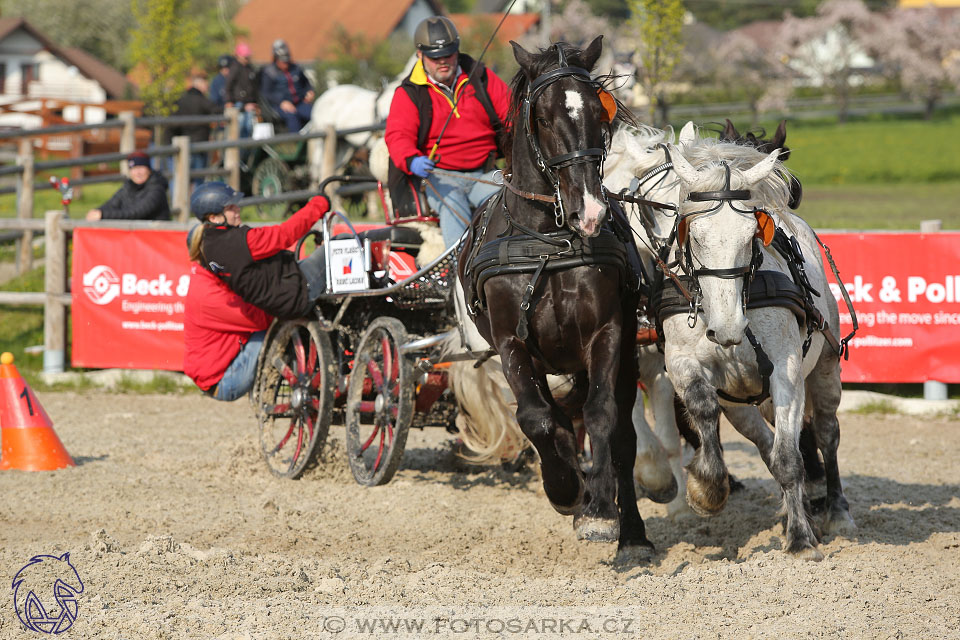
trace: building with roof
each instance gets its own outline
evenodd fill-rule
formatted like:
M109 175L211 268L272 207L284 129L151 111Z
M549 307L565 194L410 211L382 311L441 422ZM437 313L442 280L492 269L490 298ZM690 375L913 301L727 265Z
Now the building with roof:
M366 0L360 5L354 0L249 0L239 11L233 20L235 24L248 32L246 40L251 47L253 60L258 63L270 62L272 55L272 42L281 37L289 45L293 59L301 63L325 59L330 53L329 45L333 29L341 27L352 36L362 36L369 42L381 42L398 33L412 39L417 24L425 18L443 13L441 5L435 0Z
M16 105L19 110L39 109L44 99L54 99L74 103L101 104L109 100L121 100L129 97L133 89L122 73L82 50L56 45L23 18L0 18L0 106ZM0 126L13 126L27 128L40 126L41 117L10 112L0 113ZM75 108L64 113L64 119L91 123L103 121L107 113L101 108Z

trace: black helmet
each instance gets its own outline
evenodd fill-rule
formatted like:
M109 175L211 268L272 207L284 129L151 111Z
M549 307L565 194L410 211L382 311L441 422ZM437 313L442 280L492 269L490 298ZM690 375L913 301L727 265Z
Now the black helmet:
M286 42L282 39L276 39L272 45L272 51L274 59L286 62L290 62L290 51Z
M191 211L202 223L208 215L222 213L227 206L237 204L245 195L234 190L228 185L222 182L204 182L195 189L191 197L190 204Z
M218 59L218 67L222 69L222 68L226 68L230 66L233 61L232 56L228 55L221 55Z
M416 28L414 38L417 49L429 58L438 58L447 56L458 51L460 40L457 30L451 20L442 16L435 16L422 20Z

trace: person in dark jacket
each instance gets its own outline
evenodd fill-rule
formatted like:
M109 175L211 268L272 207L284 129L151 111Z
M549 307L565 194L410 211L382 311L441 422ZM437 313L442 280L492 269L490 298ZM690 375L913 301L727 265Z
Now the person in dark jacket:
M284 41L278 39L273 44L273 63L264 67L261 76L261 93L268 103L283 119L288 130L292 132L299 131L311 118L312 104L315 98L313 87L300 66L292 61L289 48Z
M128 157L129 176L122 187L105 203L100 208L90 210L86 216L87 220L115 219L136 220L170 220L171 216L167 196L168 183L160 173L151 170L149 157L144 152L133 152Z
M181 96L177 102L175 115L182 116L215 115L223 111L206 96L208 88L206 73L201 70L194 70L190 77L190 86ZM174 125L170 127L169 133L171 137L181 135L189 136L191 143L208 141L210 137L210 124L206 123L199 124ZM207 168L208 164L208 152L191 152L190 157L190 171ZM202 182L203 178L195 178L192 182L196 186Z
M226 83L226 102L234 106L240 111L239 124L239 136L244 137L250 137L257 113L259 94L257 71L252 64L249 57L251 53L250 46L242 42L235 47L235 60L231 67Z
M230 55L221 55L218 59L218 72L210 83L209 90L209 98L222 112L228 101L227 100L226 86L229 74L235 60Z
M184 372L207 394L218 400L232 401L248 393L255 379L257 358L272 317L287 319L306 317L326 285L324 251L316 251L299 263L293 253L287 249L329 211L329 200L323 195L316 196L283 224L253 228L242 225L238 203L243 195L222 182L206 182L195 190L191 198L191 212L202 222L187 235L190 259L195 263L185 304L184 331Z

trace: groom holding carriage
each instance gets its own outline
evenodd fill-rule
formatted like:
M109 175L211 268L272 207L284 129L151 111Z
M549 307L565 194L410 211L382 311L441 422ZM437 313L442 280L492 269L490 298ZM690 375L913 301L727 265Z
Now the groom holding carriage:
M498 146L498 136L506 122L510 101L510 88L492 71L459 50L460 39L456 28L447 17L435 16L424 20L416 27L415 36L418 61L409 75L395 92L386 123L385 139L390 155L390 191L395 209L403 216L425 213L422 198L425 189L427 205L438 214L445 246L457 243L471 218L473 209L498 190L498 186L477 182L476 179L491 180L494 160L502 154ZM441 169L445 175L432 174L433 169Z

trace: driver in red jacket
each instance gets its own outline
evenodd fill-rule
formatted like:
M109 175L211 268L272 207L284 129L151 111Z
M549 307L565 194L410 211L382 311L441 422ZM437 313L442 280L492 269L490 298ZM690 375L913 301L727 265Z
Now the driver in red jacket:
M190 257L194 263L185 306L184 333L184 372L206 393L217 400L232 401L248 393L255 381L257 360L266 331L274 317L299 318L308 314L317 298L325 289L325 267L322 251L315 251L307 258L298 262L292 252L286 250L329 211L329 200L320 194L282 224L255 228L242 225L238 203L243 195L222 182L206 182L197 188L191 198L191 211L202 222L187 235Z

